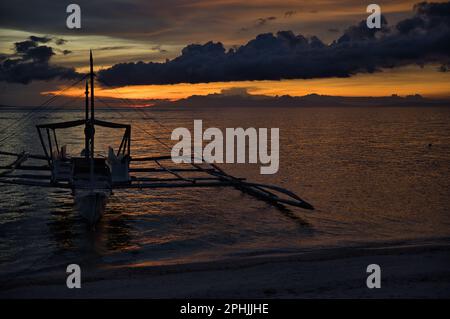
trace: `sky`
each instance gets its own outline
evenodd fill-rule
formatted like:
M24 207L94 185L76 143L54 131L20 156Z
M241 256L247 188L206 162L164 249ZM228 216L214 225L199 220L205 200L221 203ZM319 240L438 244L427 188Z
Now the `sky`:
M303 95L312 93L347 96L374 96L419 94L430 97L450 97L450 3L446 0L414 6L419 1L377 1L383 15L383 26L381 30L369 30L364 22L367 17L366 6L374 1L348 0L337 1L275 0L246 1L228 0L105 1L101 0L77 1L81 8L81 29L67 29L66 24L68 2L44 0L30 1L16 0L0 2L0 104L13 105L36 105L77 79L88 70L88 50L93 49L98 83L97 96L114 98L121 97L146 100L157 99L175 100L193 95L205 95L232 88L245 88L250 94L281 95ZM84 93L82 85L64 93L70 96L79 96Z

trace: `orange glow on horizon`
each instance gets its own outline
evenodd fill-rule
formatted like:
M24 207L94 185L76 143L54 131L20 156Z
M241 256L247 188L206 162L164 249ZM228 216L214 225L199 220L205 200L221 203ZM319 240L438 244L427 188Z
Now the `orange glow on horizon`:
M134 99L143 103L135 106L152 105L148 100L159 99L176 100L186 98L193 95L219 94L223 90L234 88L245 88L249 94L256 95L279 96L284 95L301 96L313 93L324 95L347 96L389 96L393 94L403 95L419 94L430 97L449 97L450 87L450 72L436 72L436 66L429 66L422 69L415 67L409 67L372 74L360 74L347 78L336 78L301 80L262 81L245 81L204 83L194 84L184 83L169 85L136 85L114 88L107 88L97 85L95 93L96 97L119 99ZM73 88L65 91L64 95L71 97L83 96L85 88ZM41 94L57 94L59 91L48 91Z

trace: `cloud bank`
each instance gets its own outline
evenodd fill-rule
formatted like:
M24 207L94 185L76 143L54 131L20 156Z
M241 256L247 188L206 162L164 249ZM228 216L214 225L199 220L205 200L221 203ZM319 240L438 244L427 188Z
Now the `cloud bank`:
M50 80L55 78L68 79L73 79L81 76L73 70L75 69L52 65L49 62L52 56L56 55L54 47L40 44L53 41L58 45L64 44L65 40L56 38L46 37L30 36L27 40L14 43L14 52L12 55L0 54L0 81L27 84L34 80ZM70 54L69 49L60 51L65 55Z
M414 6L414 13L412 17L401 21L391 28L383 17L382 29L368 29L365 20L345 30L342 36L330 44L324 44L317 36L305 37L289 31L281 31L275 34L269 33L261 34L246 44L234 49L226 50L222 43L191 44L185 47L179 57L164 63L120 63L98 73L98 79L108 84L116 86L144 84L165 84L257 80L303 79L334 77L348 77L358 73L372 73L384 68L391 68L414 64L423 65L429 63L438 63L444 66L449 65L450 59L450 2L442 3L432 3L422 2Z

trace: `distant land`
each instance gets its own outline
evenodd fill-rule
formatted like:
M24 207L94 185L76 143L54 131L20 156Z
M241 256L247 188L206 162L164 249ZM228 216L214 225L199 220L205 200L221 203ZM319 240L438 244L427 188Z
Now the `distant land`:
M207 95L195 95L182 99L174 101L163 100L155 101L154 106L163 107L236 107L335 107L350 106L355 107L378 106L402 106L406 107L429 106L450 106L450 99L436 98L426 98L418 94L405 96L405 97L394 95L383 97L351 97L311 94L303 96L291 96L289 95L277 96L255 95L249 94L245 91L239 92L229 92L223 89L222 93L211 94Z

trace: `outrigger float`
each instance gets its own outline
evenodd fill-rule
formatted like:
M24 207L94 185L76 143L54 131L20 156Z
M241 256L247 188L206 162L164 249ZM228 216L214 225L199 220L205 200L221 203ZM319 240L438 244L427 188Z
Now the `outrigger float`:
M41 187L71 189L75 205L83 218L91 225L96 224L104 213L108 198L112 195L114 190L125 189L143 189L214 187L232 187L261 200L265 201L279 208L288 205L310 210L314 209L312 205L308 203L289 190L276 186L249 182L242 178L238 178L228 174L216 165L204 161L199 164L192 161L188 167L173 167L163 164L169 161L173 164L171 156L132 157L130 149L131 141L131 125L108 122L95 118L94 95L94 78L92 52L90 52L90 73L86 76L85 109L85 115L84 119L48 124L40 124L36 126L44 155L29 154L25 152L19 153L0 151L0 155L16 157L14 161L8 165L0 166L0 183ZM96 126L125 130L117 153L109 146L107 157L95 157L95 130ZM85 147L79 156L70 156L67 152L66 146L59 147L56 131L84 125ZM132 163L153 163L152 167L133 166ZM33 160L43 163L40 165L26 165L27 160ZM180 174L189 172L203 175L187 177ZM162 173L171 177L161 177ZM42 175L43 171L51 174ZM25 174L24 170L32 172ZM141 176L144 172L148 176Z

